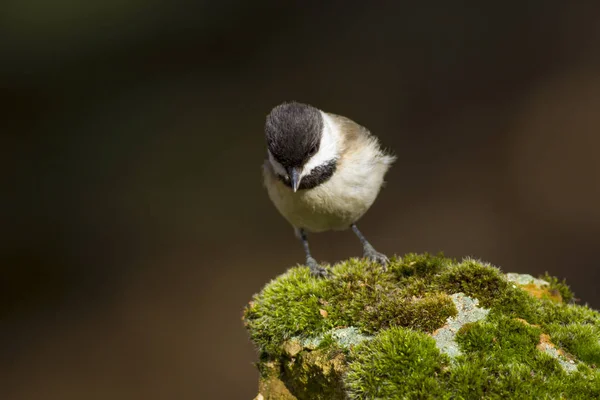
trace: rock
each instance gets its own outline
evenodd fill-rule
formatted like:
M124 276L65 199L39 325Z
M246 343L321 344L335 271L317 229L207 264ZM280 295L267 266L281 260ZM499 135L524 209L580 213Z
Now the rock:
M564 282L546 275L542 279L524 274L505 274L491 265L472 259L457 261L440 256L408 254L391 260L388 270L364 260L352 259L332 267L328 278L311 277L308 267L295 267L266 285L245 308L244 323L260 354L259 369L261 373L258 400L285 399L444 398L600 398L600 373L596 366L600 364L600 313L585 306L568 303L574 297Z
M449 317L445 325L435 331L432 336L435 340L438 348L441 352L447 354L450 358L454 358L461 354L458 344L455 339L458 332L465 324L476 322L485 318L490 310L477 307L478 300L470 298L462 293L450 295L459 313L454 317Z

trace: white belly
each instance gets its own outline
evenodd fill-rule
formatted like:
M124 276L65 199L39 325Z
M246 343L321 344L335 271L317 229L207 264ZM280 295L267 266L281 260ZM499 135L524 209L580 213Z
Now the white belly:
M296 228L302 228L312 232L320 232L330 230L341 230L346 229L364 215L376 199L383 182L383 178L392 160L384 157L380 159L367 159L365 163L358 160L347 160L339 165L333 176L326 182L312 189L300 190L295 193L275 176L269 167L265 165L264 177L269 196L280 213Z

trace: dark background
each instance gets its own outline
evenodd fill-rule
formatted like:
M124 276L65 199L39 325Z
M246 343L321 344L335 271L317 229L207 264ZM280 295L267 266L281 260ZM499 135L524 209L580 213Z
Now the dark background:
M359 225L378 250L390 253L441 251L452 257L475 256L509 271L552 274L566 278L582 302L600 308L598 249L600 234L600 111L600 6L591 2L536 1L466 2L439 1L350 4L346 2L171 1L111 0L70 1L6 0L0 10L1 175L0 222L0 399L251 399L256 393L255 355L240 320L242 307L267 281L303 259L302 248L269 201L262 186L260 168L264 155L263 122L271 107L285 100L298 100L349 117L373 130L399 157L377 202ZM316 258L332 262L362 253L358 241L350 232L312 236Z

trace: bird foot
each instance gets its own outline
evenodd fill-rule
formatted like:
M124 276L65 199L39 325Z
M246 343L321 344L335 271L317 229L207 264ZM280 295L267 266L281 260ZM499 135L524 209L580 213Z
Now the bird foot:
M329 274L327 270L317 262L314 258L310 257L308 257L306 261L306 265L310 268L311 276L326 278Z
M389 258L384 254L376 251L373 247L369 245L370 246L365 246L364 251L364 257L373 262L375 262L381 265L384 271L387 271L387 267L389 263Z

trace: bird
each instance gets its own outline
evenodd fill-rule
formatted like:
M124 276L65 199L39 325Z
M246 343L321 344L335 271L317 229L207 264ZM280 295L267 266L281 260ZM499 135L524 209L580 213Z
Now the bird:
M373 204L384 184L384 176L397 157L382 148L377 137L364 127L346 117L322 111L312 105L290 101L275 106L266 117L265 132L267 156L263 164L263 180L269 197L277 210L293 227L297 238L302 242L307 264L313 276L328 277L327 269L318 263L311 254L307 233L314 233L352 229L362 244L364 258L379 264L386 270L389 258L375 249L358 229L357 222Z

